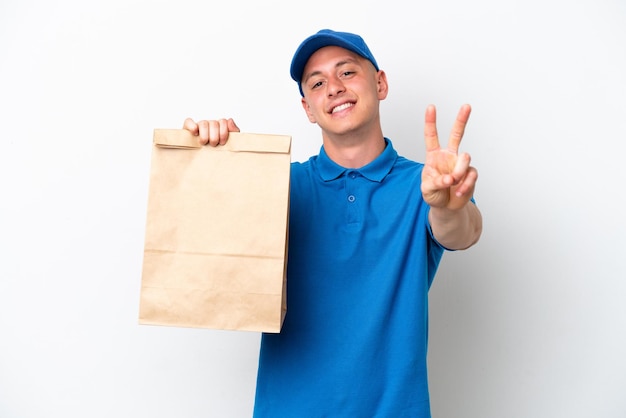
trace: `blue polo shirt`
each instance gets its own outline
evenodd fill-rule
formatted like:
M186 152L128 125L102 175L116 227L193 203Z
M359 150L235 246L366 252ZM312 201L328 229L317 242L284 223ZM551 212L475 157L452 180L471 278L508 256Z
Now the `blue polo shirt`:
M368 418L430 417L429 396L427 380L428 292L444 250L432 237L427 217L430 208L423 200L420 189L422 164L398 156L390 140L386 139L386 148L378 158L361 169L346 169L331 161L324 150L304 163L292 163L286 318L281 333L262 335L254 416L258 418L311 418L315 417Z

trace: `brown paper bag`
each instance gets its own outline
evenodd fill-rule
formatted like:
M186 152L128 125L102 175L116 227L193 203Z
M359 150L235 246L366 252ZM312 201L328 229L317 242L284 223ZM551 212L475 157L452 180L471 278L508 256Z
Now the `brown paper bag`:
M140 295L139 323L143 324L268 332L279 333L286 311L286 274L291 136L231 133L226 146L200 146L196 137L182 129L155 129L152 154L144 253Z

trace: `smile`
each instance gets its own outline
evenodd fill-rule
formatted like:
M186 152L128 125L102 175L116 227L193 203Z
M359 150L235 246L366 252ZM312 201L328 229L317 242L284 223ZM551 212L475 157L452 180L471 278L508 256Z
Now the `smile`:
M345 103L343 104L338 106L334 108L333 108L331 113L336 113L346 109L353 106L355 104L351 103Z

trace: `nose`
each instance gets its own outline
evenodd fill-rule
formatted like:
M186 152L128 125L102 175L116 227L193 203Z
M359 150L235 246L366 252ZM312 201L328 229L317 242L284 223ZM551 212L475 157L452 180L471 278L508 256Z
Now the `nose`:
M329 96L334 96L341 93L345 91L345 87L343 83L340 78L336 77L332 77L332 78L328 80L328 89L327 91Z

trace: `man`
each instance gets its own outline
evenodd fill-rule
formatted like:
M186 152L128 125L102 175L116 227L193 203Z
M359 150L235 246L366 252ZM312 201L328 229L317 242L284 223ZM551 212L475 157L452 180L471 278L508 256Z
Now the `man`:
M292 162L288 275L288 311L280 334L263 334L258 370L255 417L288 418L322 417L369 418L430 417L426 363L428 320L428 292L444 250L466 249L476 243L482 231L482 217L472 198L477 176L467 153L458 154L458 150L470 112L469 105L461 106L446 149L440 147L436 126L436 112L434 106L427 107L425 119L426 162L422 164L400 157L382 131L378 105L388 94L388 79L361 37L350 33L323 30L302 41L292 60L291 75L300 88L302 106L310 122L318 124L321 129L323 144L319 154L302 163ZM226 143L229 131L240 131L233 119L194 121L187 118L183 126L198 136L201 143L215 146Z

